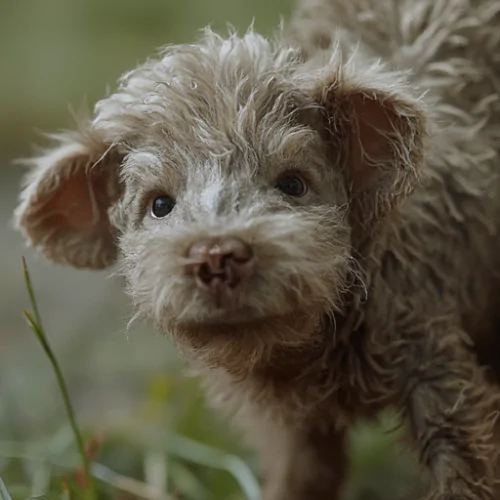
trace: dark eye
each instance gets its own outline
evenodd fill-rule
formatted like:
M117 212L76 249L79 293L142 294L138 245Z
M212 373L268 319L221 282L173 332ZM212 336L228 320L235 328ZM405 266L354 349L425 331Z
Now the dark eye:
M284 193L290 196L296 197L300 197L306 194L308 189L307 185L303 179L299 175L295 174L286 174L278 179L276 187Z
M173 209L175 205L175 201L171 197L167 196L159 196L154 199L151 210L152 214L155 218L162 218L167 216Z

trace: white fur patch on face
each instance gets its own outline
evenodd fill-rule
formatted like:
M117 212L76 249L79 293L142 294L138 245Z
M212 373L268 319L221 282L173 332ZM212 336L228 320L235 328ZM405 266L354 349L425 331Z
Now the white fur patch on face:
M225 188L228 188L227 184L222 175L221 169L217 166L209 165L204 165L205 175L201 176L206 179L203 187L199 193L198 201L200 208L208 213L216 214L219 212L223 194Z

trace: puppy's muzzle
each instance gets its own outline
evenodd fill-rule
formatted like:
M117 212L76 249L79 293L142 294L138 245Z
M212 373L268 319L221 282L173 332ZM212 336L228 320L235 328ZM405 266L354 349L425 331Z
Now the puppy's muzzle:
M218 309L224 309L233 310L241 306L245 288L252 274L255 260L252 249L248 244L237 238L215 238L197 241L187 250L187 259L186 270L194 279L198 287L209 295Z

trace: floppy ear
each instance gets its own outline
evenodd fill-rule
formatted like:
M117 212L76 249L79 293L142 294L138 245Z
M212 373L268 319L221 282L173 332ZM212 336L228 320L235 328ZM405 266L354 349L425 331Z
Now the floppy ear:
M116 232L110 223L108 211L120 196L119 174L120 156L103 138L101 132L92 129L90 125L76 132L68 132L53 136L57 143L54 147L28 162L32 169L25 179L19 205L15 212L15 224L26 236L28 243L40 249L47 258L55 262L71 265L77 267L99 269L113 264L117 257Z
M368 75L363 78L351 79L340 71L328 77L315 87L315 99L320 102L325 112L329 139L335 147L334 155L340 154L350 192L351 215L358 230L367 234L406 197L411 193L420 180L424 158L424 139L426 135L426 116L423 106L405 86L398 74L374 75L371 82Z

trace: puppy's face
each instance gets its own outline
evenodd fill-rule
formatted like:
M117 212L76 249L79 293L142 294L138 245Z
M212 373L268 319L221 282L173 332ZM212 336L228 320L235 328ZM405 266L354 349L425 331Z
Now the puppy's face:
M33 161L35 168L28 180L16 218L32 242L42 248L49 259L82 267L104 267L119 259L137 309L212 363L232 365L237 351L239 362L265 357L274 345L300 345L311 341L322 316L342 307L342 296L353 268L352 250L353 236L366 233L412 188L421 156L422 117L418 103L397 88L390 88L380 72L378 87L370 84L368 75L357 75L353 64L342 68L335 58L315 71L306 71L296 51L252 34L223 40L209 32L202 44L169 48L160 59L149 62L124 77L118 92L97 104L94 119L77 133L59 136L60 146Z
M327 148L317 132L300 122L285 93L265 82L254 81L251 90L240 95L227 87L214 100L214 91L205 90L203 108L195 111L199 119L193 119L193 107L181 118L182 128L168 130L165 126L153 143L145 147L139 142L122 163L125 194L122 204L127 223L120 241L130 292L141 309L155 318L158 323L175 329L178 324L185 329L229 325L235 331L243 324L264 322L271 317L288 317L298 310L305 309L313 316L317 310L327 311L336 305L336 299L344 284L349 256L349 226L347 220L347 197L341 176L330 168ZM274 90L276 98L270 110L262 109L270 103L264 97ZM208 113L211 106L221 113L220 121ZM169 117L168 107L165 111L165 123L176 122Z

